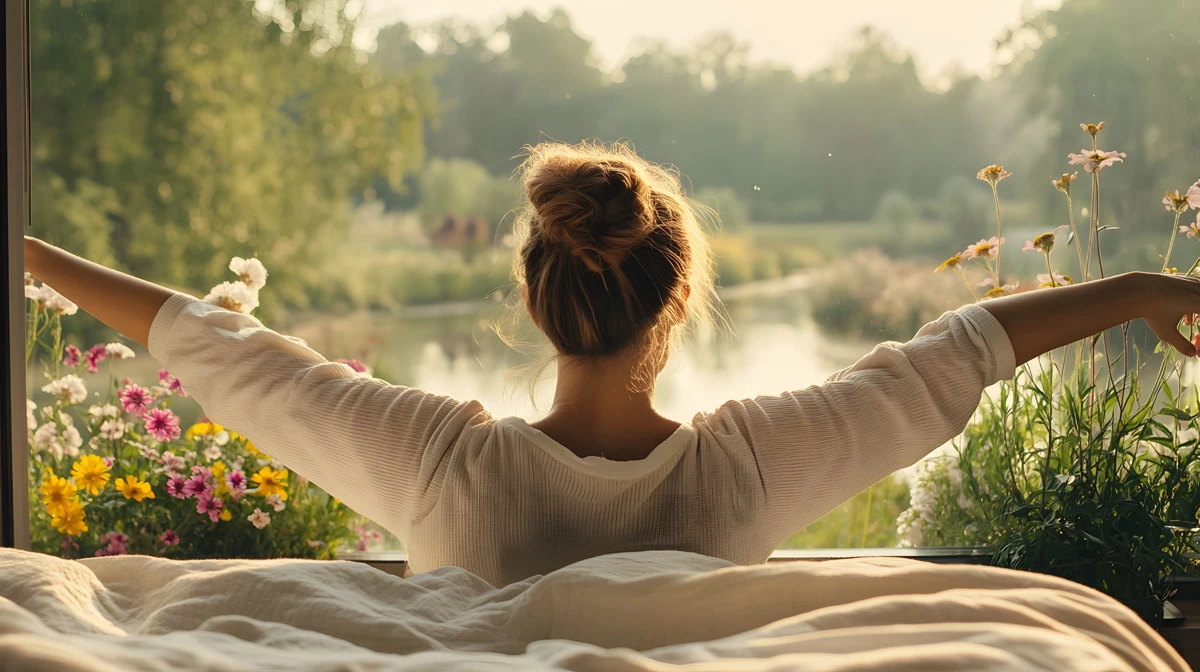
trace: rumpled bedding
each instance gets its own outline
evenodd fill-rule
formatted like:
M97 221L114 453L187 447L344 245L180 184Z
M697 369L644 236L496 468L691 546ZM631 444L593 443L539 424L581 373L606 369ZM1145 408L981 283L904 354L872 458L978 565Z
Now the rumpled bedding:
M0 670L111 671L305 670L334 671L558 670L612 672L805 670L811 672L902 670L1106 671L1190 669L1168 644L1125 607L1096 591L1054 577L975 566L949 566L887 558L787 563L745 567L689 553L663 551L617 554L591 559L500 589L459 568L444 568L402 579L356 562L283 561L175 561L139 556L105 557L74 561L0 548Z

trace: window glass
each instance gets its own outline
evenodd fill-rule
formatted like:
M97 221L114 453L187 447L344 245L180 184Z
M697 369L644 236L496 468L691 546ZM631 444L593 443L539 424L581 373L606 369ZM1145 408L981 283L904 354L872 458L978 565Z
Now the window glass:
M520 199L512 174L524 146L544 139L630 141L647 159L679 167L691 196L715 215L712 238L726 320L690 335L659 378L655 399L663 414L684 422L731 399L802 389L853 363L881 340L909 340L922 324L985 295L988 277L1018 292L1080 276L1080 247L1064 228L1050 259L1021 245L1074 220L1078 232L1101 227L1105 273L1162 267L1187 268L1198 256L1191 209L1178 221L1158 203L1165 188L1186 190L1200 176L1199 7L1188 3L1059 2L887 3L694 2L685 18L674 2L403 2L392 0L31 0L32 233L83 256L202 297L258 260L269 273L253 312L268 325L393 383L481 401L493 414L534 418L547 409L553 386L535 387L518 372L532 361L490 330L511 305L512 214ZM28 290L31 495L34 549L76 557L123 552L189 557L234 555L329 557L338 549L400 549L399 542L254 448L252 436L204 422L203 412L146 353L82 313L73 314L35 284ZM790 538L784 548L987 544L986 473L964 470L948 445L921 464L888 477ZM1098 226L1087 172L1079 171L1070 202L1050 184L1093 139L1079 124L1104 120L1098 148L1127 153L1123 162L1105 168ZM1006 238L998 273L972 262L934 272L947 257L999 234ZM1012 173L992 188L976 173L993 163ZM986 444L989 430L977 421L967 435ZM1131 338L1148 352L1155 342L1136 330Z

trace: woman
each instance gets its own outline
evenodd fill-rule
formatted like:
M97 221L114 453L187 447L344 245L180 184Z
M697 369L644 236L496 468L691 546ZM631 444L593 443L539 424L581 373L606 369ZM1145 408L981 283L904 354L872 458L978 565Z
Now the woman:
M212 419L249 436L260 448L402 538L414 571L456 564L499 586L602 553L651 549L688 550L744 564L762 562L780 542L878 479L921 458L962 431L988 385L1012 376L1016 366L1053 349L1138 317L1185 356L1197 352L1176 327L1183 314L1200 311L1200 283L1184 277L1133 273L1069 288L1032 292L961 308L927 325L907 344L885 343L819 387L736 401L682 423L658 415L652 404L653 383L666 361L672 340L689 318L704 318L712 288L708 247L675 176L619 147L542 145L532 149L522 177L529 204L521 220L516 274L531 318L557 351L557 385L551 411L538 422L492 417L476 402L464 402L368 378L268 329L256 320L102 267L31 238L24 241L27 270L107 324L143 345L179 379Z

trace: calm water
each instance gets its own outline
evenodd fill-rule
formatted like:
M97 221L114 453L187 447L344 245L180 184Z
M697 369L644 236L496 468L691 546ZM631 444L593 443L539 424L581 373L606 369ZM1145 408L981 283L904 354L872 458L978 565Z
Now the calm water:
M499 306L472 304L412 310L396 315L363 314L335 317L298 317L275 328L300 337L328 357L354 357L369 363L377 377L461 399L477 399L495 416L517 415L531 420L546 412L553 390L552 380L536 386L533 400L529 392L532 376L521 368L530 361L501 342L488 326L505 314ZM691 335L672 357L657 383L655 402L665 416L688 422L696 412L713 409L728 400L799 389L822 381L831 373L854 362L871 348L874 343L825 334L811 317L802 277L787 281L744 287L723 297L731 329L717 329Z

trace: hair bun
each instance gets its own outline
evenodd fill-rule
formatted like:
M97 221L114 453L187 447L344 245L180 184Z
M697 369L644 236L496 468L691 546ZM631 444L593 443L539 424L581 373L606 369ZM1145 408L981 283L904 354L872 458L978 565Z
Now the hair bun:
M594 272L601 273L606 268L617 268L630 250L640 243L655 225L652 191L634 165L620 160L599 160L578 156L560 155L547 158L525 175L526 193L535 212L536 231L547 240L571 250Z

